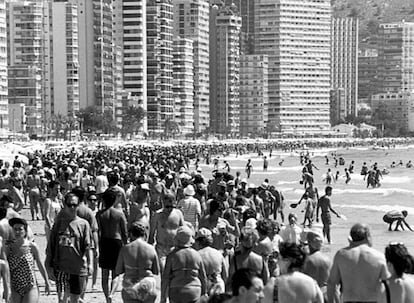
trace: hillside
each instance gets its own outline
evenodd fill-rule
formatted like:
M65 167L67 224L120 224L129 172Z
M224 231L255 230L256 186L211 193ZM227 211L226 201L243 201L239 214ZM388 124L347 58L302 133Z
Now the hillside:
M379 23L394 22L398 22L402 20L414 22L414 0L332 0L334 15L338 17L357 16L360 18L360 36L361 40L368 38L375 38L375 37Z

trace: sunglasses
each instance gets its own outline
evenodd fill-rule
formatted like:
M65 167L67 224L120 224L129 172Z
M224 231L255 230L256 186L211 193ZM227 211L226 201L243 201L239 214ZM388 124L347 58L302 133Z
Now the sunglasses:
M97 201L97 199L89 199L89 201Z
M69 208L77 208L79 204L67 204L65 205Z

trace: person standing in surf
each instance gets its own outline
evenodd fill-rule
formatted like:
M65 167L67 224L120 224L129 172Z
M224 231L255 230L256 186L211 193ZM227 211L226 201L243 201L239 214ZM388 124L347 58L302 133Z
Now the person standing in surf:
M319 222L319 210L321 210L321 218L323 225L323 233L324 237L326 237L329 244L331 244L330 228L331 222L331 216L330 212L334 213L339 219L341 217L340 216L331 206L330 198L332 194L332 187L328 186L325 189L325 195L321 197L318 201L316 212L316 222Z

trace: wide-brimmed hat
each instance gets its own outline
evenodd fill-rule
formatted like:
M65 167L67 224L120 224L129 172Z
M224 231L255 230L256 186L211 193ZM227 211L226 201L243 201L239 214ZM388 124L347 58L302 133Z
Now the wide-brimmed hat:
M190 247L193 245L194 241L193 235L193 231L190 227L186 226L182 226L178 228L177 231L175 238L175 243L177 247Z
M184 195L189 196L194 196L195 194L195 190L193 186L191 185L189 185L183 189L185 190L183 191Z
M17 224L20 224L25 226L26 227L28 226L27 221L25 219L17 217L13 218L12 217L9 221L9 225L12 227Z

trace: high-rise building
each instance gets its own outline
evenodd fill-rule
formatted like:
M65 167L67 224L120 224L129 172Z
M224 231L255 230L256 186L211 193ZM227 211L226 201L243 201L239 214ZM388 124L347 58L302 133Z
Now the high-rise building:
M401 92L410 92L414 90L414 22L402 22L396 23L381 24L379 29L378 50L378 76L377 89L379 93L384 92L396 93Z
M373 113L380 107L385 106L385 110L391 113L395 123L399 130L414 131L414 103L412 94L414 90L414 22L404 22L381 24L379 29L378 48L378 73L376 89L378 93L371 95L371 106Z
M241 54L252 54L254 51L255 24L255 0L229 0L225 2L228 5L232 4L236 6L241 17L242 17L241 40Z
M147 21L146 0L114 0L113 6L114 24L115 33L114 34L114 43L122 48L123 82L123 87L128 96L128 105L140 106L147 112L147 43L146 38L147 32L146 27ZM140 131L147 132L147 117L145 117L141 123Z
M5 0L0 0L0 129L6 129L9 125L8 99L7 66L7 32L6 9L6 5Z
M269 62L269 124L283 132L319 133L330 129L330 70L331 20L331 9L330 0L257 0L254 5L255 23L255 54L268 54Z
M377 92L376 85L377 85L378 69L378 50L375 48L365 48L359 50L358 67L358 103L362 103L369 104L371 96Z
M267 55L242 55L240 61L240 134L243 136L261 135L266 131L268 116L268 60Z
M182 134L190 134L194 133L194 63L193 44L193 40L178 37L173 40L173 81L174 103L174 112L175 122L177 122Z
M165 128L165 121L174 121L173 96L173 90L172 51L173 37L172 33L173 23L173 9L172 0L149 0L147 3L147 99L148 132L151 134L160 134L164 132Z
M219 8L213 8L218 12L211 12L215 17L214 24L215 30L210 32L210 128L215 132L224 134L235 135L239 133L240 120L239 111L239 73L240 51L240 41L241 17L229 7L225 6Z
M398 130L403 130L406 132L414 132L414 96L413 92L401 91L396 93L392 92L383 93L372 95L371 100L371 106L372 112L377 111L381 107L390 113L390 117L392 117L392 121L386 121L395 123Z
M26 111L26 129L29 134L34 135L39 135L43 132L42 123L44 118L45 100L43 100L44 94L44 84L45 46L44 33L45 27L43 15L45 2L41 1L19 1L15 0L7 3L7 8L8 66L8 98L10 104L24 104Z
M47 64L43 67L47 70L50 67L48 78L50 83L47 85L51 87L50 94L50 101L46 106L46 119L59 115L63 117L70 117L74 118L80 109L79 92L79 57L78 48L79 44L78 33L78 11L76 3L70 1L50 2L50 12L49 39L47 40L50 44L47 48L51 50Z
M359 20L356 18L333 18L331 28L332 43L331 44L331 90L343 90L344 94L344 99L339 99L335 98L330 100L333 102L340 100L345 103L330 108L342 108L345 110L339 112L338 115L340 120L345 119L346 116L357 116L358 82L358 42ZM331 120L331 124L336 123Z
M92 106L98 106L102 112L106 110L113 110L115 94L114 89L114 77L113 73L114 69L113 46L113 11L112 0L71 0L77 2L78 14L79 57L80 108Z
M174 25L173 29L174 37L178 37L187 38L193 40L194 56L194 124L196 132L201 132L209 127L209 0L174 0Z

